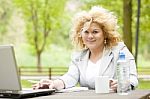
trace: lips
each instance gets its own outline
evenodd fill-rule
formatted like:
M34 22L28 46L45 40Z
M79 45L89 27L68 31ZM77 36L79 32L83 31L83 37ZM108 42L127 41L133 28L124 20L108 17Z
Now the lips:
M85 40L88 42L95 42L97 40Z

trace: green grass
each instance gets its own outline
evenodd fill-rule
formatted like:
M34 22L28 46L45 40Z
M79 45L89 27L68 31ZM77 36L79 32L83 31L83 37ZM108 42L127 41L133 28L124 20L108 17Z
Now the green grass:
M68 65L70 61L71 50L70 50L66 48L61 47L56 45L52 45L48 47L46 51L45 49L41 56L41 62L42 66L48 67L49 66L68 66ZM22 45L21 47L15 48L17 62L18 66L25 66L29 67L32 66L36 66L37 64L36 56L31 53L32 51L28 49L28 46L26 45Z
M145 80L139 79L139 82L138 89L150 89L150 80Z
M137 71L138 69L138 74L141 75L150 75L150 67L138 67Z
M31 83L27 80L21 80L22 89L23 88L32 88L32 83Z
M145 58L147 57L142 54L144 53L139 53L137 62L138 64L138 68L143 67L149 67L150 69L150 62L148 58Z
M137 89L150 89L150 80L145 80L139 79L139 84ZM24 88L32 88L32 83L28 82L30 81L25 80L21 80L22 86Z

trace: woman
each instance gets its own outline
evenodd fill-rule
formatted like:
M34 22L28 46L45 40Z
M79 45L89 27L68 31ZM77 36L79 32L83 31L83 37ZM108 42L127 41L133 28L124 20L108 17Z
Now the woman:
M74 52L72 56L71 64L70 64L68 72L57 80L43 80L41 81L37 84L33 86L34 89L45 88L54 88L59 90L60 89L67 88L75 86L78 82L82 86L89 87L87 88L94 89L95 87L95 77L99 75L102 76L109 76L109 78L113 79L115 79L110 81L110 88L116 91L117 87L116 74L116 62L118 58L118 55L120 50L124 51L127 57L126 58L131 61L130 62L130 82L132 86L132 87L136 87L138 84L136 68L135 61L133 56L129 51L126 46L123 42L121 42L120 36L117 31L118 26L117 25L117 19L112 13L105 9L100 7L94 7L88 12L84 11L79 13L75 16L71 36L74 46L79 50L75 52Z

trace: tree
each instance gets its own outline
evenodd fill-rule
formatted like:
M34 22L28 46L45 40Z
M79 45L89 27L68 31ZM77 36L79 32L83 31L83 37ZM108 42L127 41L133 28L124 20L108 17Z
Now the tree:
M123 28L123 38L125 43L130 51L132 52L132 0L124 0L123 3L123 25L124 23Z
M37 59L37 65L40 72L41 66L41 55L44 50L44 48L50 44L51 40L47 39L50 37L50 34L55 27L58 27L59 24L57 20L61 15L63 13L64 7L66 0L61 0L61 2L58 0L15 0L15 2L20 9L21 7L21 10L23 14L26 24L26 35L28 43L32 46L32 50L35 52Z
M137 10L138 8L137 13L137 23L136 30L136 34L135 47L135 61L137 65L138 50L138 47L139 43L138 45L139 37L139 31L140 17L140 8L141 2L142 1L138 0L137 4L138 2Z
M140 14L140 22L139 37L139 53L143 53L142 54L147 61L149 61L150 55L150 39L149 41L150 35L150 27L149 29L150 25L150 21L149 23L150 17L150 12L149 14L150 8L150 0L141 0L141 6L140 11L141 9ZM137 13L134 15L137 16ZM137 0L136 3L137 5ZM136 22L136 19L135 20Z

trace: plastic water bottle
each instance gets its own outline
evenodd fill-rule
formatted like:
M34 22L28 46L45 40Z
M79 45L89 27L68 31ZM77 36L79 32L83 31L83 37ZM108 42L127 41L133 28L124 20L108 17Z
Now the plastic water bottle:
M125 54L123 51L120 51L119 54L119 58L117 62L117 76L118 80L117 93L120 95L128 95L128 94L130 91L131 90L130 81L129 70L130 72L129 65L129 64L126 59Z

